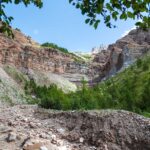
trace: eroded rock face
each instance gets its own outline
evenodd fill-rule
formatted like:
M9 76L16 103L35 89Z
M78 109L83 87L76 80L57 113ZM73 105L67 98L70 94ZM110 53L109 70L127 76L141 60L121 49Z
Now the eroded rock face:
M96 81L100 81L102 78L111 76L112 75L113 75L123 67L125 67L134 62L135 60L136 59L142 56L148 52L149 50L150 52L150 29L149 29L145 31L140 29L137 29L130 31L129 34L122 38L116 41L117 42L108 46L107 50L101 52L96 55L93 61L93 62L97 64L96 66L96 70L100 69L99 70L99 76L93 80Z
M52 72L58 74L73 74L75 73L76 75L74 80L76 81L81 76L82 79L82 75L87 75L89 67L83 62L78 62L74 60L73 56L69 54L63 53L58 50L50 48L45 48L41 47L38 43L34 42L31 38L24 35L19 31L15 30L13 30L15 37L16 38L12 39L8 37L1 33L0 34L0 64L5 65L11 65L16 67L22 70L26 73L30 70L35 70L43 72ZM67 76L65 76L68 80Z
M32 69L44 71L48 71L60 73L69 72L72 70L77 71L77 69L75 70L73 69L77 68L79 69L78 71L80 72L80 68L77 66L81 64L74 63L74 61L72 57L67 54L62 53L57 50L48 48L35 47L31 46L21 46L21 47L17 44L12 46L6 47L0 47L0 63L4 64L13 65L14 65L19 68L23 67L24 68L28 69Z
M115 44L109 45L108 49L111 50L118 51L120 48L120 51L124 57L123 58L123 62L125 62L131 60L131 61L137 58L138 58L144 54L148 51L150 50L150 29L148 29L145 31L140 29L136 29L131 31L130 30L129 34L117 41L116 42Z
M66 54L59 51L55 49L50 48L46 48L40 47L40 45L32 40L30 37L27 37L20 32L14 29L15 39L11 39L5 36L4 34L0 33L0 64L14 65L16 67L24 71L23 72L28 74L30 70L34 70L44 72L50 72L58 74L62 76L68 80L77 84L80 83L83 76L90 83L100 82L102 78L107 78L113 75L123 67L125 67L132 63L136 59L148 52L150 48L150 29L144 31L139 29L135 29L137 30L132 30L129 34L124 37L120 39L114 44L108 46L107 50L101 50L98 54L94 54L95 56L91 62L79 62L74 59L72 55Z

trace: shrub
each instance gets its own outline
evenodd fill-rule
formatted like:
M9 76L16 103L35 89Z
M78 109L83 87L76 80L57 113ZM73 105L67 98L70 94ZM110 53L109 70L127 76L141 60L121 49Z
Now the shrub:
M54 85L50 85L49 87L43 86L44 87L37 86L33 79L28 83L27 83L25 88L27 93L30 94L34 94L39 101L39 105L42 107L46 108L62 110L88 109L104 109L108 108L117 109L123 109L131 111L142 114L149 114L150 112L150 70L148 66L146 70L144 69L143 71L143 65L145 65L149 66L150 57L149 57L139 60L133 66L132 64L132 68L129 68L118 74L114 77L105 81L104 81L97 85L93 87L92 88L87 86L86 82L83 78L81 88L79 91L66 94L62 90L58 88Z
M64 53L69 53L69 51L65 48L60 47L56 44L47 42L45 43L44 43L40 46L44 47L48 47L53 48L59 50Z

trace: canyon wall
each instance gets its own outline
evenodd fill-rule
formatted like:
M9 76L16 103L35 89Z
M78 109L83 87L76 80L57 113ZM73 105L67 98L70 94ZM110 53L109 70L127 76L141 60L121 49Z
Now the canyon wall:
M125 67L128 67L128 65L132 64L136 59L144 55L148 52L150 51L150 29L144 30L139 29L135 29L131 31L130 30L129 34L120 39L116 41L116 43L109 45L107 49L100 52L101 53L96 54L93 60L92 65L95 69L94 70L100 74L98 75L96 75L93 81L94 82L98 82L103 79L107 78L113 75L121 69Z
M13 30L15 37L16 38L12 39L8 37L1 33L0 34L0 64L5 65L11 65L16 67L29 74L29 70L37 70L43 72L50 72L58 74L60 74L66 78L70 79L74 82L76 82L76 80L81 80L82 77L88 74L88 69L89 69L87 65L84 61L80 60L76 61L77 57L73 55L68 53L64 53L56 49L51 48L47 48L41 47L38 43L34 42L31 38L24 35L19 31L15 30ZM76 74L73 79L70 78L71 74Z
M14 40L8 37L1 33L0 34L0 65L8 65L15 66L26 74L30 74L30 71L33 70L46 73L47 72L58 74L68 80L77 84L81 82L81 79L85 78L91 84L99 82L103 79L107 78L113 75L122 68L127 66L132 63L136 59L148 52L150 49L150 29L144 31L139 29L135 29L130 32L124 37L116 41L116 43L109 45L106 50L101 50L96 55L95 53L93 59L89 62L85 62L84 60L78 59L78 56L73 55L69 53L64 53L56 49L50 48L46 48L42 47L28 36L26 36L17 30L13 30L15 36Z

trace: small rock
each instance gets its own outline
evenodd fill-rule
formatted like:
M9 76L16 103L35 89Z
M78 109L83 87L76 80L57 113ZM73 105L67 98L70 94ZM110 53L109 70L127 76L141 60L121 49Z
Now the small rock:
M43 146L41 148L40 146L40 150L48 150L47 147Z
M51 141L52 144L57 144L57 141L53 139Z
M57 132L62 133L60 134L64 134L65 130L63 128L59 128L58 130L57 128Z
M53 135L51 136L52 140L56 140L56 135Z
M27 107L22 105L20 107L21 109L25 109Z
M40 127L41 125L41 123L37 123L37 126Z
M80 138L78 133L74 132L72 132L65 136L65 138L70 142L79 141L79 137Z
M23 138L19 135L18 134L16 138L18 139L16 140L21 140Z
M57 146L63 146L64 144L62 140L57 140Z
M8 124L8 126L13 126L13 122L11 121L9 121Z
M91 146L90 149L92 150L96 150L96 147L95 146Z
M28 118L24 118L23 117L22 122L28 122Z
M108 150L108 148L106 144L104 144L104 148L106 149L103 150Z
M29 123L30 128L36 128L36 125L32 122Z
M48 139L50 136L44 133L41 133L39 136L39 137L44 139Z
M50 135L54 134L50 131L50 132L47 133Z
M0 126L0 133L7 133L12 131L12 129L5 126Z
M54 133L51 137L52 140L51 141L52 144L57 144L56 134L55 136Z
M7 142L8 140L8 142L12 142L16 140L17 136L16 133L12 132L8 134Z
M83 143L84 142L84 138L82 137L79 139L80 143Z

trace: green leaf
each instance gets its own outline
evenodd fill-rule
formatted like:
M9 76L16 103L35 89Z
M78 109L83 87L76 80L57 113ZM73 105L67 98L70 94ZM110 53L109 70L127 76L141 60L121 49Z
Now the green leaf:
M109 15L107 17L106 15L105 22L109 22L111 18Z
M15 0L15 4L19 4L20 2L20 0Z
M85 20L85 23L88 24L90 20L89 18Z
M94 28L97 29L98 25L100 22L100 20L97 20L94 24Z
M127 14L129 18L134 18L134 14L129 11L128 10Z
M69 4L70 3L74 0L69 0Z
M108 3L106 3L106 7L109 11L113 11L114 10L112 6L111 8L111 5Z
M92 20L91 19L89 24L92 25L94 21Z
M120 15L120 19L122 19L126 20L127 18L127 16L125 12Z
M80 4L78 2L76 5L77 10L79 7L80 9Z
M143 25L142 24L141 22L138 22L134 25L139 26Z
M117 20L117 15L120 14L116 11L112 13L112 18L115 20Z
M97 12L98 14L102 12L103 7L103 3L99 3L97 8Z

